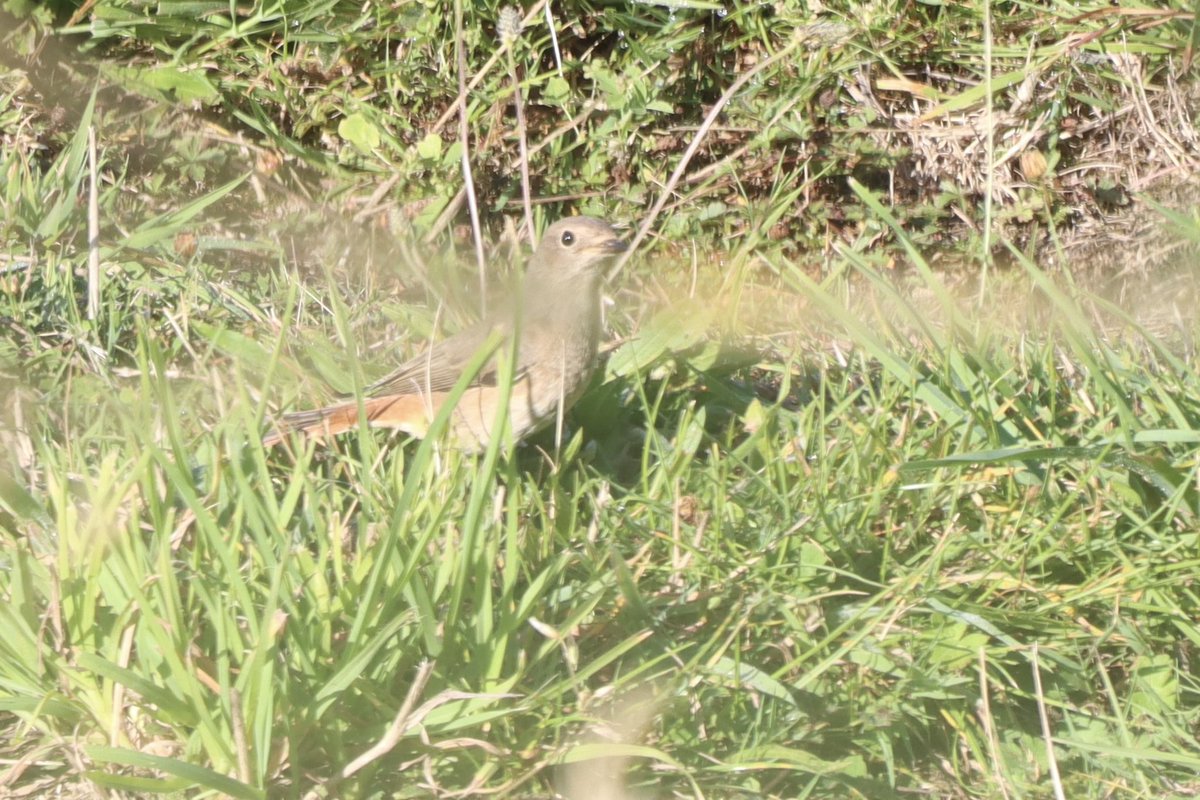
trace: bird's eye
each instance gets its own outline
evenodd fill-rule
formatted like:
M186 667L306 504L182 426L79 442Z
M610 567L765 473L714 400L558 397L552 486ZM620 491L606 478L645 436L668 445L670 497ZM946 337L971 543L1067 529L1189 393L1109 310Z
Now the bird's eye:
M561 242L563 246L570 247L575 243L575 237L573 233L569 231L567 231L562 234L561 238Z

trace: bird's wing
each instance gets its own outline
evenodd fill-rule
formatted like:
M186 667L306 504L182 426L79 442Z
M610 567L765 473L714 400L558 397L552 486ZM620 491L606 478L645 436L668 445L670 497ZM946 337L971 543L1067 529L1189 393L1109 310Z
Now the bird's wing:
M391 373L367 387L366 394L370 396L397 394L444 392L453 388L465 369L483 347L494 347L508 339L512 325L506 322L480 322L441 341L404 363ZM489 359L474 377L470 385L487 385L495 382L497 366L494 359Z

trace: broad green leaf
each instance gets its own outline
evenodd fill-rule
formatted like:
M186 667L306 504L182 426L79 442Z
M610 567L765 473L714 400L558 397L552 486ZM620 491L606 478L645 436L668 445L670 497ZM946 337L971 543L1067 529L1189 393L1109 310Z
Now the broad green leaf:
M273 356L272 350L256 340L232 329L220 328L195 319L192 323L192 328L202 336L218 351L233 358L245 368L264 375L270 366Z
M213 770L173 758L152 755L124 748L96 745L84 745L84 751L92 761L161 771L188 781L193 785L225 794L238 800L262 800L266 796L264 792Z
M355 112L342 119L338 126L338 132L341 137L352 144L360 151L366 154L370 153L380 146L381 140L381 135L376 125L362 113Z
M432 160L436 159L441 155L444 144L442 138L436 133L430 131L417 145L417 153L422 159Z
M798 748L779 745L765 745L742 750L725 760L726 767L739 770L750 769L792 769L821 775L842 774L854 777L866 777L866 764L860 756L852 756L834 761L830 761Z

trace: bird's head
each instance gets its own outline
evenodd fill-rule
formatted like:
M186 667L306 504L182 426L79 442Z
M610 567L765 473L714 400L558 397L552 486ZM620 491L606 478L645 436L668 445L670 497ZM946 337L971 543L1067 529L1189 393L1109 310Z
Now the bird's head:
M598 275L597 267L606 259L627 249L627 245L619 239L613 227L601 219L585 216L578 216L560 220L549 227L545 232L531 259L527 280L553 280L582 275Z

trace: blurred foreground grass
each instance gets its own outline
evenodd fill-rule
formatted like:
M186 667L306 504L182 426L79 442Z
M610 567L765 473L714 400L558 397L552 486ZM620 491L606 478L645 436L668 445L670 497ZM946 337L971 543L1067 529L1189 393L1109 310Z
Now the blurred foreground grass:
M631 221L657 193L709 105L734 78L818 23L826 36L737 96L640 257L610 286L609 320L618 341L559 449L548 434L513 452L474 457L378 434L345 436L328 449L265 453L255 442L271 413L359 387L421 341L471 317L475 274L466 263L454 125L433 126L455 97L452 17L442 6L297 3L246 6L163 2L154 17L128 2L15 18L4 46L0 378L5 391L0 444L0 717L3 790L18 796L546 796L835 797L1170 797L1197 793L1198 409L1194 173L1156 164L1195 165L1194 113L1187 104L1195 20L1181 9L1016 5L984 26L987 5L834 7L811 13L797 3L552 8L563 71L535 6L521 50L536 175L539 221L580 210ZM497 284L521 255L500 219L519 215L504 65L485 71L495 5L483 3L466 15L477 175ZM88 281L88 177L98 175L100 283ZM1013 171L1017 141L1049 156L1044 180ZM53 66L26 68L14 55L39 48ZM1107 251L1107 269L1069 256ZM90 126L97 129L97 168L87 165ZM971 125L992 118L992 148ZM1158 209L1130 196L1152 186Z

